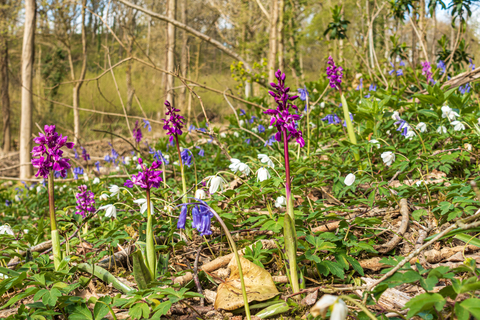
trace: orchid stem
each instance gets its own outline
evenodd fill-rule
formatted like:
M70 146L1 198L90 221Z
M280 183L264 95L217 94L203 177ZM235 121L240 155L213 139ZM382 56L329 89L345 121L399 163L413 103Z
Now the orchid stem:
M54 174L53 170L49 173L48 184L49 203L49 207L51 226L52 246L52 250L54 258L54 262L55 270L58 271L62 257L61 256L61 251L59 235L57 228L55 211L54 194Z
M293 198L291 194L291 185L290 174L288 142L287 131L283 129L284 154L285 160L286 184L286 196L287 208L284 220L284 232L286 255L287 255L290 273L290 277L293 293L296 293L300 291L297 272L296 252L297 246L297 240L295 226L294 205Z
M183 191L183 203L187 203L188 198L187 193L186 181L185 179L183 162L182 161L180 149L179 144L178 137L179 136L175 135L175 139L177 151L178 152L180 171L181 169L181 175Z
M146 190L147 206L147 215L148 213L147 219L146 242L147 263L149 271L153 280L156 278L155 275L156 269L155 265L156 261L155 256L154 237L153 232L153 218L151 212L150 194L150 190L148 189Z

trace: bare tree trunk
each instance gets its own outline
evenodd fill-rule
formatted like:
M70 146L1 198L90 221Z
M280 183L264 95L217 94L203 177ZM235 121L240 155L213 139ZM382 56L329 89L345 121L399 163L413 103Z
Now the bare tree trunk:
M80 131L79 106L79 100L80 90L83 84L83 81L85 78L87 62L87 43L85 23L85 12L86 0L83 0L82 3L81 15L82 19L81 23L82 37L82 67L79 78L75 85L73 89L73 98L74 120L74 143L77 144L80 136ZM72 70L72 74L74 74L73 69Z
M434 9L432 14L433 24L432 36L431 55L431 60L432 62L436 60L435 58L436 54L436 42L437 24L436 13Z
M125 33L125 37L127 44L127 56L131 58L133 49L135 26L136 28L135 17L132 8L127 8L128 12L127 17L128 22L128 26ZM133 99L135 94L135 89L132 83L132 61L128 61L126 67L126 76L127 96L126 109L128 113L132 108Z
M187 57L188 59L188 36L187 32L183 30L182 33L182 43L181 54L180 69L182 76L186 76L187 74L188 62ZM185 24L187 23L187 9L186 11L187 4L187 0L180 0L180 13L181 17L180 18L181 22ZM182 110L185 110L186 104L186 97L187 91L185 87L181 87L180 91L178 107Z
M366 11L368 23L368 39L369 49L370 61L370 65L371 69L375 68L374 60L374 56L373 52L374 48L373 37L373 28L372 21L370 15L369 0L366 0Z
M175 69L175 27L172 23L168 23L167 29L168 37L168 44L167 48L168 52L168 61L167 70L173 72ZM174 86L174 76L170 74L167 77L167 99L173 106L174 102L174 94L173 90ZM171 19L175 19L176 7L176 0L168 0L168 12L167 16Z
M338 41L339 49L339 60L341 65L344 65L344 46L343 39L339 39ZM343 5L343 1L342 0L340 1L341 9L341 16L343 20L344 10Z
M279 11L278 6L278 0L271 0L271 11L270 18L271 16L270 25L269 50L268 57L268 83L274 82L275 78L275 66L277 51L277 31L278 15Z
M427 45L425 28L426 26L425 19L426 11L426 7L425 0L420 0L419 5L419 28L418 33L419 31L421 41ZM428 60L428 56L422 58L425 60ZM422 57L424 55L423 51L422 49L421 53Z
M279 0L279 12L278 33L278 68L284 72L285 72L285 68L284 47L284 16L285 4L285 0Z
M32 75L34 59L34 42L36 15L36 7L35 0L25 0L25 13L24 32L22 52L22 97L21 110L20 133L20 164L31 163L31 146L32 124ZM32 167L29 165L20 166L20 178L24 179L29 178L32 174Z
M2 105L3 127L3 151L6 153L10 151L11 145L10 109L9 88L8 63L8 42L6 32L6 30L2 30L0 38L0 94L1 98L0 101ZM0 16L2 19L6 19L6 17L3 13L4 10L1 10L2 15Z

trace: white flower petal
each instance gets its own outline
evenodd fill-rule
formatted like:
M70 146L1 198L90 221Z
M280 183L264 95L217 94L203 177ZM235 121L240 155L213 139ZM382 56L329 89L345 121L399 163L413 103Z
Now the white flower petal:
M347 175L344 181L345 185L350 186L354 183L356 178L354 174L351 173Z

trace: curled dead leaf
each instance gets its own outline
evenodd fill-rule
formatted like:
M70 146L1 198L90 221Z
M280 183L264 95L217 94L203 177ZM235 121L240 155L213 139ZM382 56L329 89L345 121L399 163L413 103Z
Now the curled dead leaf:
M240 261L242 268L247 295L248 302L255 301L264 301L272 298L279 294L277 289L269 272L246 259L240 256ZM234 256L227 267L231 270L229 278L219 285L214 305L215 309L230 310L234 310L244 306L244 305L238 269L235 256Z

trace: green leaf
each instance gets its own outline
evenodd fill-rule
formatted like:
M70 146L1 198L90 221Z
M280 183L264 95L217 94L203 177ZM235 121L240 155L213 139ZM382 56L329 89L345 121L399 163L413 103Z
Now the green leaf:
M137 250L133 255L133 269L134 277L140 290L143 290L147 288L149 283L152 281L150 273L143 259L143 256L140 250Z
M460 306L471 314L474 318L479 319L480 319L480 299L474 298L469 298L460 303Z
M62 295L62 294L59 289L53 288L51 290L46 293L42 296L42 301L45 305L52 306L52 307L55 306L59 296L60 298Z
M313 250L307 250L305 253L305 257L307 260L314 261L316 263L321 263L321 259L316 255L311 251Z
M364 276L364 271L359 262L354 258L350 256L347 256L346 258L350 263L355 271L356 271L362 276Z
M90 310L88 308L85 303L80 304L72 305L71 305L67 307L69 316L68 317L69 320L93 320L92 314Z
M398 272L393 275L381 283L383 283L387 284L390 288L406 283L410 283L423 279L418 273L412 270L410 270L404 273L400 273Z
M480 239L478 239L473 236L471 236L463 233L461 234L457 234L454 238L458 239L466 243L480 247Z
M257 317L264 319L278 315L286 312L290 310L290 307L285 302L281 302L267 307L256 314L256 318Z
M429 275L426 279L420 279L420 284L426 291L430 291L433 290L433 289L438 282L438 278L434 276Z
M421 109L417 111L419 113L425 115L425 116L434 118L438 119L439 117L435 111L427 109Z
M405 308L411 309L408 311L407 318L410 318L422 311L430 310L434 308L438 311L442 309L446 302L445 298L441 295L437 293L425 293L416 296L409 301L405 304Z
M170 309L172 304L171 301L168 300L161 303L157 306L154 309L155 312L151 319L160 319L161 317L162 316L167 314Z
M103 296L105 297L102 297L95 303L93 312L94 318L96 320L100 320L106 316L109 312L109 309L107 305L111 303L112 299L108 296Z
M317 263L317 268L319 265L325 268L323 272L322 273L326 276L330 273L340 278L343 278L344 276L344 272L343 270L338 263L326 260L318 264Z

